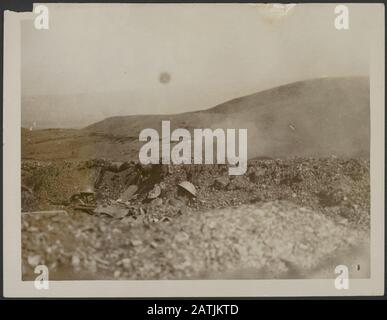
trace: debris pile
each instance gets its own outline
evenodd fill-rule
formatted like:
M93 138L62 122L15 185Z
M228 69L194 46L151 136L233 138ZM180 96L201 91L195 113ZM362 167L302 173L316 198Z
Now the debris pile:
M335 259L352 267L353 262L347 259L346 253L369 242L367 231L352 229L348 223L336 223L322 214L286 201L276 201L259 204L211 210L194 215L176 217L172 222L168 220L157 223L135 224L122 220L81 213L77 216L72 214L43 215L23 214L23 274L25 278L34 278L33 267L39 264L49 265L52 279L62 279L78 277L80 273L84 279L184 279L207 278L266 278L313 277L327 271L328 277L334 277ZM368 259L356 256L356 263L361 263L363 273L368 267ZM331 266L320 266L331 258ZM340 255L336 256L339 249Z
M264 243L260 250L279 250L280 243L273 242L268 246L276 232L284 233L282 222L275 228L260 230L256 223L267 225L277 214L285 220L295 212L299 223L312 223L309 241L314 243L310 250L313 263L308 264L307 269L314 268L319 259L317 241L334 241L316 235L318 219L349 236L349 229L353 230L355 237L368 234L370 211L369 161L360 159L340 159L333 157L324 159L301 158L276 160L270 159L249 161L247 173L242 176L229 176L227 165L144 165L134 162L113 162L101 159L69 162L52 162L22 161L22 192L23 248L23 274L26 278L33 273L33 266L43 261L54 269L58 278L86 276L92 278L123 278L149 279L160 276L166 278L195 277L202 272L228 272L238 267L236 261L249 252L256 241ZM253 264L255 269L266 261L270 266L275 259L279 269L273 273L278 276L287 270L276 256L254 253ZM224 262L231 258L230 270L222 270L222 262L213 262L213 258ZM179 250L188 246L187 253L183 258ZM258 228L263 234L260 239L254 238ZM228 239L227 246L220 246L220 239ZM274 211L264 206L268 204L274 208L278 206L282 208ZM196 262L194 250L199 250L197 254L203 256ZM205 243L219 240L219 245ZM255 213L243 215L243 210ZM344 225L346 230L340 230L339 225ZM294 242L289 235L289 244ZM265 219L261 220L262 209ZM52 213L44 214L45 209ZM234 222L232 212L236 215Z
M228 176L226 165L180 165L176 166L158 165L143 165L133 162L110 162L106 160L95 160L83 162L36 162L22 161L22 211L62 209L77 209L89 211L101 212L101 207L125 207L133 211L151 211L161 219L165 213L174 212L177 207L185 206L194 211L227 207L274 200L288 200L300 205L310 207L327 215L344 217L356 224L369 225L369 161L358 159L345 160L331 157L326 159L255 160L249 161L247 175L239 176ZM78 199L84 197L88 192L95 198L90 204L80 203L74 207L74 197Z

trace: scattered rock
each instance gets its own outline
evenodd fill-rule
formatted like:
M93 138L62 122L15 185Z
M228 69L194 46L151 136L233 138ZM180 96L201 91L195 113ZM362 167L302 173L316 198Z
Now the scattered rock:
M180 232L176 234L175 239L176 241L180 242L184 242L188 240L189 239L189 235L185 232Z
M161 192L161 189L159 185L155 185L153 189L150 191L149 192L147 197L149 198L147 199L154 199L160 196Z
M247 174L251 182L256 183L257 183L262 179L263 179L266 173L266 171L264 168L251 166L250 167L247 173Z
M105 214L111 217L119 219L124 217L128 215L129 211L129 210L126 206L122 206L117 204L113 205L99 205L94 211L94 213L101 214Z
M140 240L132 240L131 243L133 246L138 246L142 245L142 241Z
M122 223L126 225L130 225L136 221L136 219L134 217L130 216L129 217L125 217L121 220L121 224Z
M157 248L158 246L158 244L154 241L153 240L150 244L151 247L153 248Z
M328 191L323 190L317 193L320 205L324 207L334 207L339 206L342 201L342 198L340 192Z
M216 178L213 184L213 185L216 189L221 190L225 189L229 183L229 178L224 176Z
M35 267L40 264L41 259L40 255L35 255L31 256L28 256L28 264L33 267Z
M138 186L136 185L131 185L121 194L120 199L124 202L126 202L132 199L137 191L138 190Z
M169 204L174 207L179 208L183 207L185 206L185 202L180 199L172 198L173 199L169 199Z
M54 270L68 270L73 268L93 274L88 279L100 278L105 279L171 279L195 277L205 270L223 275L224 268L232 269L241 266L268 266L272 275L279 277L291 269L304 269L319 263L330 253L362 237L362 232L369 230L369 161L357 160L330 159L269 159L250 162L247 174L242 177L228 177L227 166L173 166L173 170L164 173L166 166L150 166L148 171L132 164L121 171L122 163L114 172L106 170L108 161L93 162L91 167L76 163L22 162L23 184L29 186L38 202L33 214L22 214L23 279L35 279L34 265L43 263L50 267L50 278L59 279ZM76 194L88 187L95 190L95 203L81 198L77 206L97 206L91 215L73 210L77 207L68 201L71 194ZM191 192L176 183L180 181L189 182L195 192ZM48 214L42 210L59 210L66 210L68 214ZM278 199L293 201L294 205L272 202ZM367 263L362 261L362 272L367 269ZM27 190L23 190L22 198L31 193ZM147 196L153 192L156 196L152 199ZM113 200L121 197L122 203Z
M81 261L79 256L77 255L73 255L72 258L71 263L74 268L78 268L80 267L80 263Z
M130 259L129 258L125 258L121 260L121 263L125 269L129 269L131 265L130 263Z
M189 207L188 209L186 206L182 206L178 211L178 214L181 215L186 215L190 213Z
M245 269L254 268L253 278L271 277L288 277L295 272L306 277L326 259L339 253L340 263L348 263L340 252L357 245L369 237L367 231L356 229L351 224L338 222L319 212L285 201L274 201L239 207L207 210L195 215L174 216L172 223L164 223L171 218L164 216L158 223L126 226L122 221L84 214L77 221L72 215L59 215L61 221L55 225L55 229L49 229L47 225L54 225L53 216L42 219L36 219L36 215L22 215L23 223L23 248L24 272L30 272L34 280L33 265L43 262L48 265L58 262L58 269L70 266L78 272L87 272L101 279L154 279L227 278L228 272L236 272L230 277L237 279L250 276ZM42 261L33 253L48 247L52 248ZM367 271L367 260L361 260L362 270ZM39 232L28 230L39 227ZM55 273L50 273L50 278L55 279ZM48 236L42 239L41 232ZM63 243L57 238L66 239Z
M243 189L245 190L249 190L251 186L249 180L244 176L237 176L233 178L227 186L227 190L239 190Z
M157 198L151 201L151 205L156 206L161 206L163 204L163 200L161 198Z

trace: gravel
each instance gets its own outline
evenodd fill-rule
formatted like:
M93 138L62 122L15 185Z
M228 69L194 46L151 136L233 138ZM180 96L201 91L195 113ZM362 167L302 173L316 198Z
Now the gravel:
M367 277L369 265L369 212L370 208L369 161L361 159L340 159L332 157L321 159L303 158L275 160L250 160L246 176L228 177L226 165L141 166L136 163L113 163L101 159L79 162L48 162L22 161L22 212L22 226L23 279L34 279L34 267L40 263L49 266L51 279L176 279L219 278L290 278L333 277L334 264L355 264L355 277ZM87 213L74 209L68 201L72 194L85 190L94 191L96 196L96 211ZM183 181L190 181L196 189L197 197L192 197L177 186ZM35 212L43 210L55 210L51 212ZM150 191L155 197L149 197Z

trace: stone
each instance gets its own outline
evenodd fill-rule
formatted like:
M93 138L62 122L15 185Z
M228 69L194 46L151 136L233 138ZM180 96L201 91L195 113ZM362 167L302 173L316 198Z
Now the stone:
M229 178L227 177L219 177L217 178L216 178L213 185L216 189L221 190L226 188L229 183Z
M175 240L179 242L184 242L188 240L189 239L189 235L185 232L182 231L182 232L177 233L175 237Z
M129 209L123 206L121 206L117 204L113 204L113 205L104 206L102 205L98 206L94 211L94 213L101 214L105 214L110 216L111 217L120 219L128 215L129 211Z
M131 200L134 196L138 189L137 185L131 185L121 194L120 198L122 202L125 202Z
M155 185L153 189L150 191L149 191L148 195L148 199L154 199L160 196L161 192L161 190L160 186L156 185Z

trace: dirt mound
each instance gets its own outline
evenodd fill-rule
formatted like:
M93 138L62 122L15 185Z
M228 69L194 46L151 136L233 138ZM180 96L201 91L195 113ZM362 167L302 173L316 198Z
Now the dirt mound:
M159 220L170 212L175 213L177 209L199 211L276 200L289 200L301 206L307 206L330 216L344 218L357 225L369 226L369 162L361 159L339 159L335 158L317 159L305 159L299 158L290 160L263 160L249 161L246 176L228 177L226 165L185 165L177 166L155 165L143 166L133 162L112 162L104 160L92 160L84 162L48 162L24 161L22 165L22 183L25 188L22 192L22 211L57 209L65 209L72 194L82 191L95 191L97 204L104 204L120 200L134 190L133 195L123 201L130 207L134 207L136 211L149 209L149 216ZM178 184L184 181L190 181L196 189L197 196L190 199L179 194ZM147 194L156 186L160 187L160 195L155 199L148 199Z
M332 276L332 264L339 264L338 258L346 257L342 263L361 265L361 272L356 268L354 276L367 276L368 259L363 248L368 246L370 201L369 196L369 162L359 159L299 159L249 161L246 176L229 177L226 165L187 165L175 166L153 165L144 166L134 162L112 162L100 159L83 162L45 162L27 161L22 163L22 203L24 211L36 211L22 214L23 275L26 280L34 277L33 268L38 263L45 263L52 272L51 279L141 279L220 278L311 277Z
M81 274L84 279L181 279L204 278L270 278L313 277L322 264L331 258L333 263L346 264L351 267L352 277L367 276L368 259L358 257L356 263L361 265L362 274L343 253L352 251L368 241L368 232L353 229L345 222L337 223L317 212L285 201L266 202L266 203L192 213L172 220L155 223L134 225L129 222L82 214L77 215L61 213L50 215L41 214L23 215L23 273L26 280L33 275L33 267L38 264L47 264L52 272L51 279L75 278ZM334 264L324 267L330 271L327 276L334 278Z

